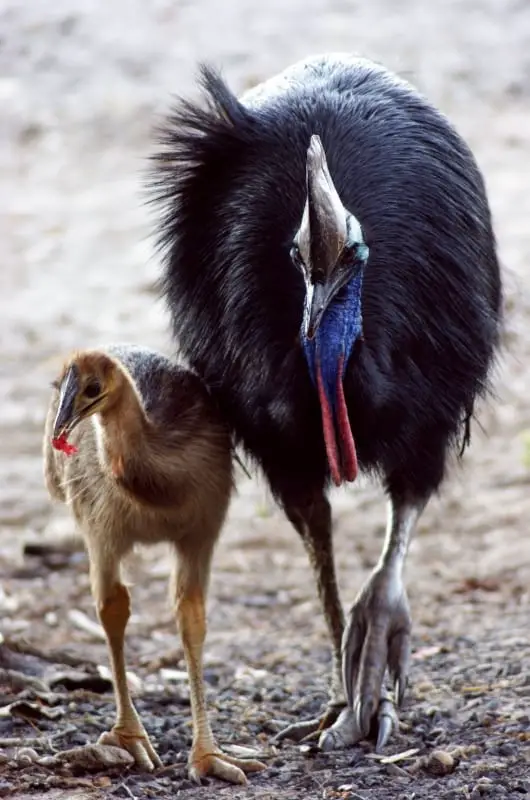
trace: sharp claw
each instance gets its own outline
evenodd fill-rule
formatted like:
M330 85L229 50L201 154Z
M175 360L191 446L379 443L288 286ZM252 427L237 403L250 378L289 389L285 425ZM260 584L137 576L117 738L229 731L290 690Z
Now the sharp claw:
M375 749L375 753L379 753L387 743L393 730L393 721L389 716L385 715L380 718L377 740Z
M298 743L307 737L309 737L318 730L319 721L311 720L303 723L290 725L275 735L272 740L272 744L279 744L286 739L290 739Z
M394 689L394 702L397 707L401 707L403 703L405 693L407 684L407 680L401 677L398 677L395 682Z
M319 741L319 748L327 752L336 749L340 749L349 746L358 742L362 737L359 733L355 715L351 709L345 708L340 714L338 718L332 727L321 734Z
M306 742L310 742L318 738L324 730L329 728L337 719L346 705L342 702L335 702L329 704L322 717L318 719L308 720L302 722L289 725L272 738L272 744L279 744L286 739L291 739L297 743Z
M389 652L389 671L394 683L394 696L395 702L398 707L402 705L408 682L409 665L410 657L410 630L406 627L395 634L390 645Z
M382 699L378 715L378 733L375 751L378 752L386 745L393 731L398 726L398 720L397 715L393 701L389 697Z
M323 731L320 737L318 744L319 748L326 753L345 746L340 735L336 731L329 729L330 730Z
M357 726L363 738L367 738L369 735L374 714L374 704L372 700L364 701L360 700L357 705L356 714L356 720Z

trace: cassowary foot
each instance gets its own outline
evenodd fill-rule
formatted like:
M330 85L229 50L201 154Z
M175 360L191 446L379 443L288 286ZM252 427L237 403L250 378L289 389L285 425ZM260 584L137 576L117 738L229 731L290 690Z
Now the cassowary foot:
M142 726L133 725L128 728L116 724L111 731L101 734L98 740L98 744L115 746L123 749L129 752L134 758L136 765L142 770L150 772L155 769L163 766L159 757L152 745L147 734Z
M203 777L213 776L234 784L247 784L246 773L251 773L263 771L266 767L262 762L251 759L241 759L230 756L224 753L216 746L207 749L197 744L192 750L189 761L189 778L200 785Z
M332 726L336 721L344 708L345 703L330 703L325 710L321 717L311 719L292 724L278 733L273 739L273 743L277 744L287 739L297 742L308 741L318 738L324 731Z
M407 683L410 653L411 620L406 592L399 573L390 566L377 568L359 594L351 610L349 621L344 633L342 647L344 688L349 705L329 732L321 737L321 745L326 749L343 746L368 738L376 732L377 750L385 745L398 722L395 707L401 705ZM393 701L385 690L384 684L387 668L393 685Z

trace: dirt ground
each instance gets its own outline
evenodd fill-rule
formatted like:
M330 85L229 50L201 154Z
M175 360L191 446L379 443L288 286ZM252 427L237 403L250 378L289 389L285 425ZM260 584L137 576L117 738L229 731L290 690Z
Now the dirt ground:
M530 404L527 399L530 376L530 5L521 0L402 0L312 0L144 1L58 0L53 4L4 0L0 6L0 181L2 260L0 271L0 631L6 639L0 650L0 797L111 798L398 798L530 796L530 490ZM171 93L192 93L197 59L207 59L220 66L238 91L308 53L350 49L384 62L414 81L451 117L474 149L487 180L505 274L507 305L505 348L496 379L497 399L481 409L471 449L426 511L409 555L407 577L415 625L411 683L399 732L384 754L416 750L393 765L372 759L369 744L327 755L294 745L271 748L271 736L288 721L316 712L324 701L330 653L306 558L300 542L259 481L242 476L217 555L209 605L207 673L213 724L221 743L264 748L269 769L240 790L213 781L199 789L187 782L185 766L190 740L189 695L167 593L170 561L163 547L144 552L132 564L134 611L128 634L128 657L139 708L167 769L145 777L124 766L97 772L34 759L93 741L112 721L112 693L104 669L109 663L91 602L84 554L76 552L39 553L39 545L58 543L73 532L68 514L49 503L42 481L41 436L50 383L61 356L71 348L113 341L132 341L170 350L166 316L152 288L158 273L141 188L154 115L166 107ZM334 493L336 555L344 604L348 606L380 553L385 517L384 499L378 486L361 485ZM453 754L453 766L442 777L431 754L436 748ZM24 738L34 753L19 750Z

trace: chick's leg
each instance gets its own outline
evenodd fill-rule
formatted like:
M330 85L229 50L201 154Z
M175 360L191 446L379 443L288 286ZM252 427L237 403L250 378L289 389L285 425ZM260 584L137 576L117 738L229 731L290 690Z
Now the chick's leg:
M131 699L127 683L124 649L125 630L130 616L130 599L128 589L119 581L119 568L110 569L101 567L91 553L93 580L93 591L97 605L99 617L107 638L117 707L116 721L111 731L102 734L99 739L99 743L121 747L131 753L139 767L147 771L163 765L149 739Z
M284 501L285 513L301 537L309 558L316 580L318 593L331 640L333 661L332 668L329 703L322 716L318 718L302 721L289 726L276 736L276 742L289 738L299 741L307 737L311 738L330 726L337 718L341 709L346 705L342 685L341 660L341 646L344 627L344 617L337 586L333 551L331 510L329 502L323 493L318 493L305 502Z
M200 784L202 776L212 775L232 783L241 784L247 783L246 774L264 769L264 765L259 761L234 758L223 753L216 742L208 720L205 697L203 667L203 648L206 632L205 600L210 558L211 554L199 554L181 547L178 549L179 561L176 577L176 614L189 676L193 730L193 742L189 760L189 777Z
M354 602L343 638L343 676L348 705L331 729L321 734L320 745L323 749L328 750L353 744L369 736L372 731L377 735L376 749L380 749L385 745L398 721L395 707L401 704L407 683L410 651L411 619L403 573L409 542L418 519L425 505L425 501L393 496L389 505L387 533L380 560ZM384 686L387 667L393 684L393 699Z

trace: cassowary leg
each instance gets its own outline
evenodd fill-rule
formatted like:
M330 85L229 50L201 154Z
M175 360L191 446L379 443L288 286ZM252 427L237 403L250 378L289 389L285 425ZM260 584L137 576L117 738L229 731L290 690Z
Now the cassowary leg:
M345 704L345 700L342 686L341 663L341 645L344 627L344 617L337 586L333 553L331 510L329 502L323 493L317 493L306 503L284 502L285 513L301 537L309 557L315 576L319 595L333 648L333 663L330 692L330 702L322 717L293 724L277 735L276 742L288 738L299 741L306 737L312 737L332 724Z
M329 750L353 744L368 737L373 731L377 736L377 751L386 744L397 722L395 707L402 702L407 682L410 652L411 620L406 590L403 580L403 571L410 538L426 502L392 497L389 507L387 532L383 549L379 562L353 604L343 638L343 679L348 705L342 712L332 728L324 732L319 740L322 749ZM387 667L393 686L393 700L384 684Z
M90 552L93 590L101 623L105 631L109 649L112 674L115 691L117 710L116 722L110 732L103 733L98 740L100 744L120 747L131 753L138 767L147 771L163 765L150 741L131 699L127 683L124 650L125 631L130 615L130 599L128 590L119 580L117 567L113 568L106 564L102 565L96 554Z
M200 784L201 778L210 775L223 779L231 783L242 784L248 783L245 773L260 771L266 767L260 762L255 760L236 759L223 753L216 742L209 723L206 706L203 669L203 648L206 632L205 600L211 553L203 551L197 552L196 542L190 547L178 546L179 562L176 577L176 613L189 676L192 718L193 724L193 742L189 760L189 774L191 779Z

